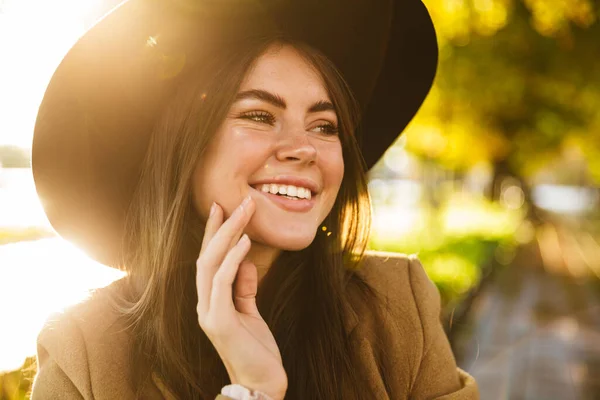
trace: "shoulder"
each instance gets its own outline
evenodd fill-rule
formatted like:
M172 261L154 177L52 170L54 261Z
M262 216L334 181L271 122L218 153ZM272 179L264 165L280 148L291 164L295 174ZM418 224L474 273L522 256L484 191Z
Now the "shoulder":
M479 399L476 382L467 374L458 369L449 343L440 320L441 300L439 292L434 283L430 280L417 256L411 255L369 251L365 255L357 272L375 292L381 303L379 311L365 306L359 307L357 333L355 339L360 341L359 350L364 363L373 377L372 383L382 394L381 398L386 398L383 393L387 392L390 398L406 397L407 392L411 394L410 398ZM393 371L392 377L380 378L380 371Z
M392 343L402 347L408 346L410 350L406 355L412 357L414 361L423 350L425 341L424 326L426 316L439 315L440 299L438 290L427 276L421 264L415 255L375 251L367 251L363 257L356 272L372 291L375 296L372 302L354 302L353 306L356 314L357 328L359 335L372 341L383 341L388 345Z
M358 272L363 279L377 294L382 312L378 315L385 320L386 329L394 329L395 335L407 335L414 346L419 347L423 352L427 345L427 330L433 325L440 325L441 301L439 290L429 278L417 255L376 251L367 251L364 256ZM383 328L380 321L379 328Z
M108 286L91 292L87 299L60 312L55 313L48 318L38 336L38 344L42 346L48 351L60 356L61 349L67 346L67 342L80 345L89 345L100 346L113 345L126 337L122 328L119 324L119 315L113 304L115 290L117 282Z
M379 288L383 288L391 285L411 285L411 273L413 269L423 269L416 255L380 251L368 250L364 255L358 271L370 284ZM418 274L417 278L424 278Z
M353 304L357 317L357 323L353 333L361 362L367 369L366 375L373 377L371 383L381 398L396 398L405 397L415 382L426 347L427 336L425 327L435 318L424 318L423 312L432 315L436 313L436 300L437 289L427 276L416 256L392 253L368 251L364 256L356 272L375 294L375 301L367 303L357 302ZM439 298L438 296L437 309L439 311ZM393 374L388 376L383 371Z
M106 287L92 292L86 300L48 318L37 338L38 373L34 383L34 395L40 392L45 380L50 381L58 376L70 386L68 390L79 393L84 399L97 397L116 398L130 395L128 381L126 377L129 343L129 338L124 325L114 305L114 295L119 282L116 282Z
M412 306L412 312L418 317L431 317L433 312L435 317L439 317L440 307L440 294L434 283L430 280L417 256L398 253L375 251L367 251L357 272L380 296L382 300L394 309Z

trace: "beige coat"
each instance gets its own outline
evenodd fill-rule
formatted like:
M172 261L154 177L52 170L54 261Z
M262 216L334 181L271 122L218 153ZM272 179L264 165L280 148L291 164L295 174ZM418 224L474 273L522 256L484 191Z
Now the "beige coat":
M440 296L436 288L426 275L419 261L415 258L397 254L368 252L360 272L371 285L389 299L389 315L377 320L368 309L352 309L346 323L369 378L370 384L380 399L413 399L464 400L479 399L477 385L473 378L458 368L440 321ZM128 378L128 348L130 339L106 301L111 287L97 291L86 301L48 320L38 337L38 372L33 385L32 400L51 399L129 399L134 397ZM156 376L145 392L144 399L174 399ZM378 371L376 359L381 357L388 371L396 371L396 379L389 383L387 389ZM375 352L373 344L374 332L384 339L385 354Z

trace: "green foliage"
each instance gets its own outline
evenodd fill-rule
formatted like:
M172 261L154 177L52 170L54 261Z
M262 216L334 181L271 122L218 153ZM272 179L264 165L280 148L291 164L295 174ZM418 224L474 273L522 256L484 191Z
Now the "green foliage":
M482 267L489 263L492 257L495 247L498 243L494 241L489 241L476 236L460 238L447 238L444 242L429 246L424 245L420 250L415 251L415 246L405 247L401 243L396 243L392 240L373 242L371 248L378 250L412 254L417 254L430 279L436 284L442 297L442 308L446 309L459 302L471 290L478 285L482 276Z
M31 387L36 371L36 364L35 357L28 357L23 366L18 370L10 372L4 374L0 374L0 399L7 400L24 400L29 398Z
M597 172L600 150L600 118L597 111L600 107L600 66L599 49L600 25L597 21L600 11L598 5L586 0L547 1L537 0L425 0L434 20L439 35L440 49L439 68L433 91L407 133L407 148L416 154L435 159L447 167L459 170L468 168L482 161L507 160L514 170L525 176L554 160L568 140L576 137Z
M478 285L484 273L483 269L488 268L494 258L501 258L503 263L511 262L509 258L515 245L514 240L515 234L523 221L525 211L505 209L498 204L482 199L466 198L462 196L454 196L438 210L431 210L425 223L402 235L384 235L374 232L368 248L377 250L411 254L417 254L430 278L437 286L441 293L443 309L448 310L461 301L469 291Z

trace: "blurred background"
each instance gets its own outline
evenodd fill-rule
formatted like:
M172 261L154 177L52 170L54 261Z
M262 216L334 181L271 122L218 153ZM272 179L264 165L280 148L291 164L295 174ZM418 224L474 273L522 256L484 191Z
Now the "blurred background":
M442 320L460 366L476 377L483 399L600 399L600 21L600 3L592 0L425 0L437 27L441 59L434 88L414 121L369 175L374 214L372 249L417 254L442 295ZM53 233L35 191L30 168L30 150L36 112L51 74L69 48L94 21L119 2L114 0L0 0L0 399L25 399L35 372L35 338L47 315L82 299L90 289L104 286L123 275L94 261Z

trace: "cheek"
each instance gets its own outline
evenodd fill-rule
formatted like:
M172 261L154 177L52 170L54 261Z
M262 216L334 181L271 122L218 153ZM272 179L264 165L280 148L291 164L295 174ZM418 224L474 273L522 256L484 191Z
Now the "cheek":
M205 150L204 156L199 159L194 171L192 185L194 205L197 211L204 220L207 219L210 207L213 201L220 201L220 191L224 187L217 184L220 182L219 177L222 179L230 174L227 169L227 164L222 160L227 159L227 154L224 154L225 145L224 147L220 140L212 140ZM222 207L225 204L221 203Z
M341 144L339 145L328 149L322 153L324 155L321 162L324 173L324 176L330 186L335 187L337 190L341 184L344 174L344 162Z
M194 205L202 217L207 217L212 201L219 203L224 209L227 216L235 209L247 194L248 180L258 170L266 167L265 160L270 153L272 145L267 136L263 135L252 135L241 129L226 126L217 133L216 139L207 146L204 157L200 159L194 173L193 182Z

